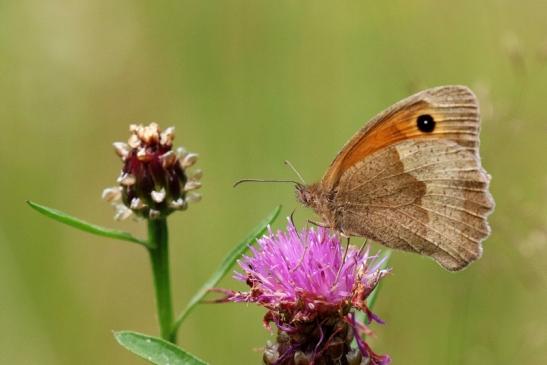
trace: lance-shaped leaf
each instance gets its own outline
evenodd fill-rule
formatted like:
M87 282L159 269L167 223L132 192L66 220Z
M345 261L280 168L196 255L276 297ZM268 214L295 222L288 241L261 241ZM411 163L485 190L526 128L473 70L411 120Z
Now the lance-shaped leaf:
M238 259L256 239L263 235L266 231L268 226L277 218L281 210L281 206L277 206L274 211L258 224L258 226L243 240L230 251L224 259L219 267L196 293L191 299L185 308L180 314L174 324L173 331L176 332L181 324L188 315L207 293L211 288L215 287L218 283L234 265Z
M96 225L87 222L61 211L38 204L31 201L27 201L28 205L40 213L52 219L89 233L105 237L127 241L143 245L150 248L152 246L146 241L135 237L127 232L106 228Z
M160 338L153 337L138 333L129 331L122 331L113 333L118 343L133 353L149 361L154 364L161 365L207 365L207 363L177 346Z

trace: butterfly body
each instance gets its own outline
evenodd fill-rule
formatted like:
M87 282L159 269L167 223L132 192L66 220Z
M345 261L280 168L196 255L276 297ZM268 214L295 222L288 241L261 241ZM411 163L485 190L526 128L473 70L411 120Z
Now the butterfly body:
M297 200L316 211L326 225L346 235L366 237L393 248L414 252L431 257L447 270L460 270L482 255L481 242L491 233L486 218L494 208L494 202L488 190L490 177L482 167L479 155L479 118L478 103L473 93L465 86L443 86L421 92L401 101L377 116L357 133L342 149L319 183L297 186Z

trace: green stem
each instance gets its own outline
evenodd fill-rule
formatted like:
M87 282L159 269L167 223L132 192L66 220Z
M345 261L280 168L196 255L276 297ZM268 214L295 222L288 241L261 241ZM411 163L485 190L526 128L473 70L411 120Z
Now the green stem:
M148 229L149 241L154 247L148 249L150 256L154 280L156 299L157 312L161 335L163 339L173 343L176 343L176 332L172 333L171 329L173 324L173 310L171 296L169 266L168 241L168 232L166 218L160 218L162 219L148 220Z

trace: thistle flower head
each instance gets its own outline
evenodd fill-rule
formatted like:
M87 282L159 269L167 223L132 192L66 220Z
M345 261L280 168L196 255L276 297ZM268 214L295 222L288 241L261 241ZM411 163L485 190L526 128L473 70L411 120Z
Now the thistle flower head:
M337 235L325 228L297 230L289 219L287 231L275 233L271 232L258 240L258 247L251 247L251 255L243 257L238 263L244 272L235 274L235 278L246 283L250 288L249 292L225 291L227 295L225 301L257 303L269 310L263 319L267 328L272 321L278 328L277 343L267 345L263 359L266 364L389 364L389 357L375 354L362 339L362 335L371 333L369 328L355 318L355 311L364 311L369 319L381 322L367 307L366 300L381 278L387 274L388 270L381 269L383 260L376 255L371 256L368 249L362 250L353 247L343 248ZM354 337L358 346L353 350L350 345Z
M115 219L125 219L133 213L138 216L150 219L154 219L167 216L174 211L186 209L189 202L199 201L200 195L191 191L201 187L200 179L202 174L199 169L190 175L187 170L194 165L197 160L197 154L187 152L181 147L173 152L172 145L175 136L173 126L162 131L155 122L148 125L130 125L131 134L127 143L117 142L113 144L116 152L123 162L123 166L115 187L108 188L103 191L103 198L114 205L117 211Z

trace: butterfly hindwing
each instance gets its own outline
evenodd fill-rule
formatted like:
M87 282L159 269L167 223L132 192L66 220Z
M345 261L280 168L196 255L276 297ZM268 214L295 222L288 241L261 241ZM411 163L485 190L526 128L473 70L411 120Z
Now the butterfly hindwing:
M411 139L377 151L346 171L342 176L331 206L335 213L335 226L348 235L365 236L391 247L419 253L432 257L447 270L459 270L478 258L482 251L481 242L489 235L490 229L486 219L493 207L493 201L488 190L489 177L482 167L473 150L450 140L415 140Z

